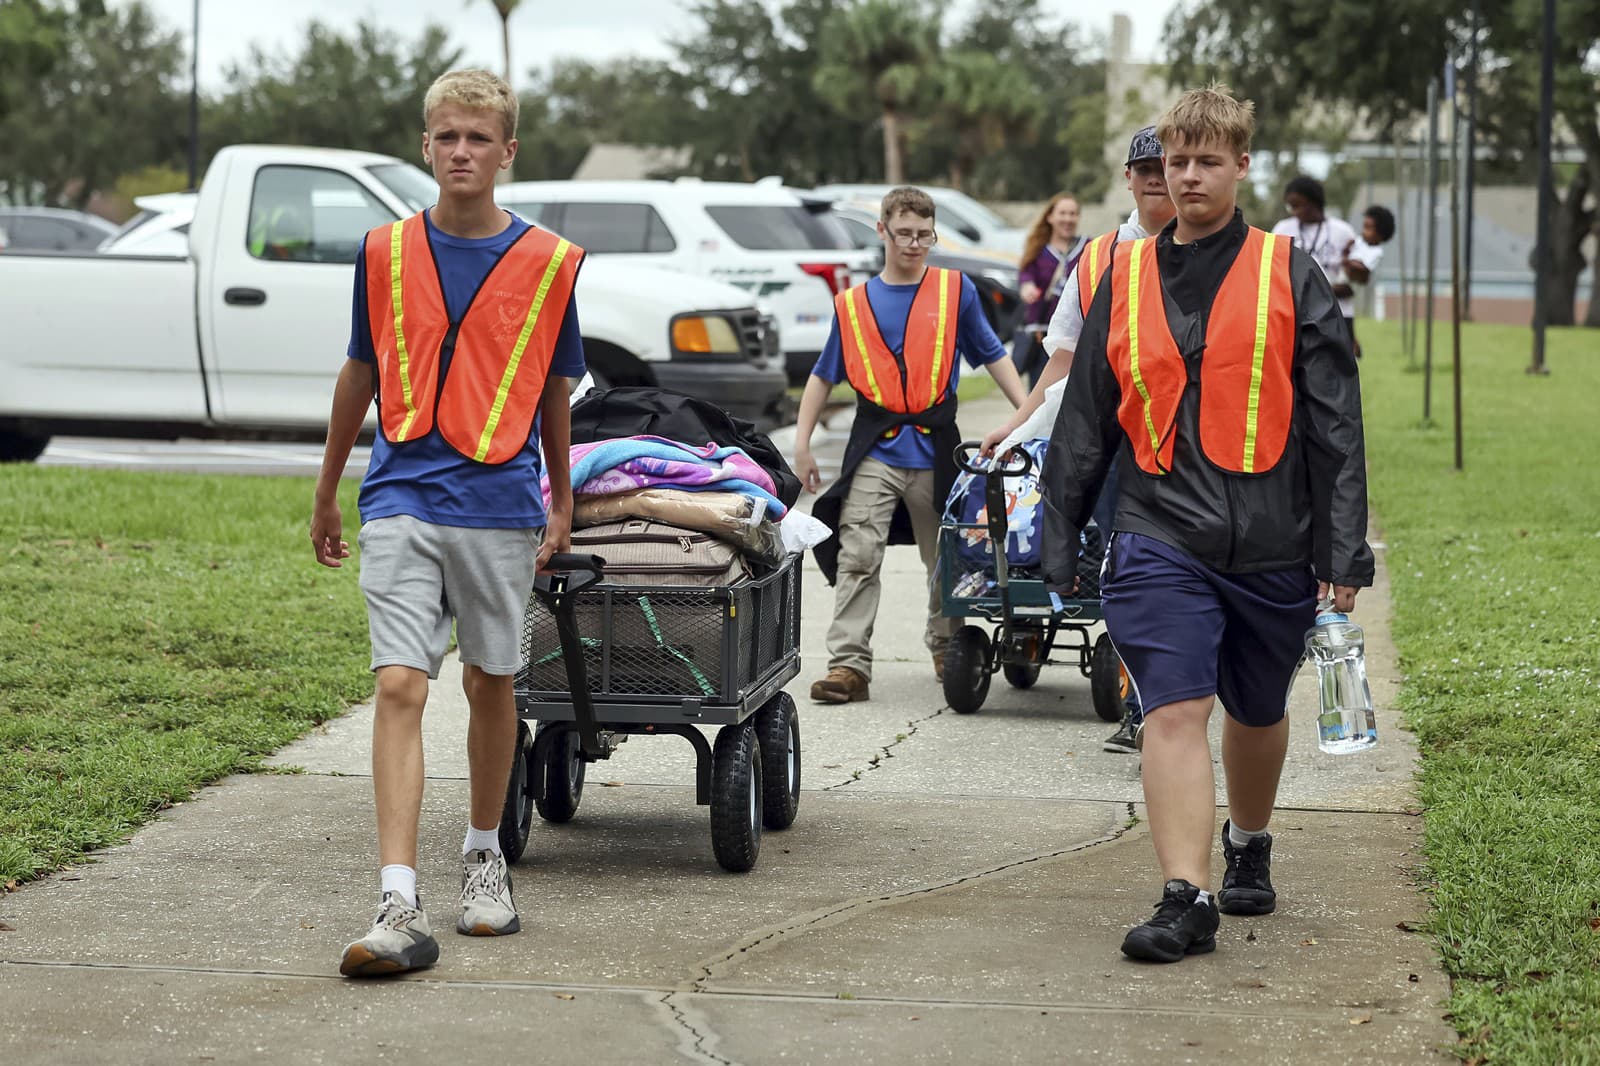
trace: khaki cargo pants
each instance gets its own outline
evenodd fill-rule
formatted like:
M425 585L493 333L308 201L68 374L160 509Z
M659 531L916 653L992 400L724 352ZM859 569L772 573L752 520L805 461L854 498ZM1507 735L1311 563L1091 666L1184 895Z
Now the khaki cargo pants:
M826 636L830 668L844 665L871 679L873 657L871 642L881 591L880 571L885 554L890 525L897 504L903 500L909 512L918 549L928 576L926 594L928 617L924 639L931 653L943 654L959 622L941 617L936 572L938 537L933 471L894 467L869 457L858 466L842 507L839 532L840 543L834 617Z

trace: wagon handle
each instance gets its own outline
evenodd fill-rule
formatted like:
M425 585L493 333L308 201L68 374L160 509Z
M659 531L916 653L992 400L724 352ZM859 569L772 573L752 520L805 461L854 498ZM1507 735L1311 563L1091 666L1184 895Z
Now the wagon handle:
M1011 449L1005 456L983 461L981 466L973 462L973 458L982 446L980 441L964 441L955 448L954 459L959 469L973 475L997 474L1003 478L1025 476L1033 470L1032 457L1024 450L1017 448Z

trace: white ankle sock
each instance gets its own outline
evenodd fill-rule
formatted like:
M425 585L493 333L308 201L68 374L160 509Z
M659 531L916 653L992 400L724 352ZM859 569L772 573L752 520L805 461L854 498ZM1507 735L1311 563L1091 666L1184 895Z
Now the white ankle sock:
M406 865L392 864L383 866L380 873L381 881L381 890L385 893L394 892L400 895L409 906L417 906L416 884L417 876L415 869Z
M502 852L498 836L498 827L490 829L479 829L469 825L463 845L463 854L469 854L474 851L488 851L499 856Z
M1254 831L1244 830L1230 820L1228 834L1230 841L1236 848L1246 848L1255 839L1269 835L1265 828Z
M1200 889L1198 893L1195 904L1199 906L1208 906L1212 895L1208 890Z

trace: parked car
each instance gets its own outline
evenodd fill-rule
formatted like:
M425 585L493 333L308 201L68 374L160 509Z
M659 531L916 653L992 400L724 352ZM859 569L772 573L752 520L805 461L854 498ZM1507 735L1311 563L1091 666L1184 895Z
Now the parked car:
M958 190L932 185L918 185L934 199L940 230L958 233L969 245L1019 258L1026 239L1025 231L1010 225L983 204ZM813 192L838 199L878 201L895 186L884 184L830 184L817 187Z
M188 232L193 219L197 194L190 192L175 192L135 197L134 203L138 211L96 248L103 254L130 255L180 256L189 255Z
M584 245L596 259L623 260L711 278L744 288L773 313L780 326L785 362L791 382L803 382L816 362L831 325L834 295L872 273L872 259L859 253L824 203L807 204L779 186L679 179L675 181L558 181L507 183L495 190L499 203Z
M929 265L962 271L974 283L991 326L1003 341L1010 340L1021 306L1020 294L1017 283L1018 265L995 254L952 249L941 232L939 241L930 252L927 259ZM883 247L875 229L880 213L876 203L840 199L831 204L832 211L850 234L857 247L875 251L881 270Z
M352 264L366 230L408 216L432 202L437 188L421 170L392 157L333 149L233 145L218 152L194 201L189 233L181 251L168 255L6 253L0 260L0 292L7 293L7 342L0 350L0 459L29 460L41 454L52 434L163 438L187 436L321 440L350 325ZM742 289L627 264L599 261L585 264L576 287L585 347L602 378L608 366L628 366L636 383L657 384L698 395L768 424L787 408L786 383L770 321Z
M0 246L9 245L10 251L90 251L116 230L116 225L95 215L80 211L45 207L5 207L0 207L0 226L4 227L6 240L0 242Z

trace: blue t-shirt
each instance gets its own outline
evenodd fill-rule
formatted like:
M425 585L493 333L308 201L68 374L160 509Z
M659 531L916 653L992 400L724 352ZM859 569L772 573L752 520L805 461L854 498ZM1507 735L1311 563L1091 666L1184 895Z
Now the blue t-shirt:
M1005 357L1005 349L984 315L975 286L969 278L962 276L957 328L957 351L975 369ZM883 342L897 355L902 353L905 328L919 284L893 285L873 276L866 284L867 299ZM934 451L931 436L905 427L893 438L877 443L870 456L886 464L904 469L933 469ZM834 385L846 379L836 314L828 339L812 373ZM959 379L961 364L959 357L951 367L949 389L953 394Z
M478 463L456 452L436 431L396 447L378 433L358 499L362 521L404 514L438 525L486 528L537 528L546 524L540 485L539 418L534 419L527 444L516 457L500 465ZM454 321L462 315L499 257L530 225L513 215L507 229L489 238L465 239L441 232L424 212L448 313ZM547 374L577 379L586 372L575 299L569 302ZM347 357L369 363L377 361L367 314L364 243L356 258L353 322Z

